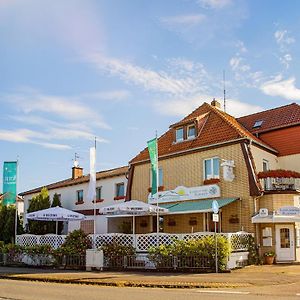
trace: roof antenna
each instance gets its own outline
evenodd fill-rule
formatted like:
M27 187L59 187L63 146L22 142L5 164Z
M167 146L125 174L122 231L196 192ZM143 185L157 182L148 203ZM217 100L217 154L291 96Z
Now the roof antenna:
M223 96L224 108L224 112L226 112L226 96L225 81L225 70L223 70Z
M79 163L78 159L80 158L78 154L79 153L75 153L74 160L73 159L74 164L73 162L74 166L75 167L77 167L75 168L79 167Z

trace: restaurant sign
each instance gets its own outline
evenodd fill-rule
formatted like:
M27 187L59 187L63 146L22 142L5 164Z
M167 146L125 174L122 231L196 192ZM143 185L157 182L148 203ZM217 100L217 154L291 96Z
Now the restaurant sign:
M151 195L151 192L148 197L148 203L152 204L156 204L156 202L161 203L178 202L176 201L194 200L212 198L216 198L221 196L221 192L219 186L215 184L211 185L207 185L187 188L189 187L179 186L173 190L164 191L162 192L158 192L158 201L157 198L157 194Z
M292 216L293 215L300 215L300 208L298 207L290 206L287 206L279 208L278 213L280 215Z

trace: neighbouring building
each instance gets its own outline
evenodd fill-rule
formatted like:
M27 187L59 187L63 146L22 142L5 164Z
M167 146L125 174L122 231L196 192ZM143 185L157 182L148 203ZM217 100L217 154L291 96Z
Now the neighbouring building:
M246 231L254 234L261 253L272 250L276 252L278 262L300 260L300 121L300 106L295 103L243 117L237 119L222 111L218 102L215 100L210 104L205 103L180 121L170 126L169 130L158 138L159 172L159 183L158 204L169 209L169 214L161 217L161 231L169 233L184 233L214 231L213 213L211 207L213 199L217 201L220 209L217 230L221 232L229 232ZM130 161L127 194L127 200L136 199L155 204L157 198L150 195L151 175L148 149L146 148ZM156 232L156 217L150 216L136 217L136 233Z
M80 222L76 221L69 222L69 224L65 223L64 229L64 233L80 228L87 233L93 233L94 227L94 206L96 209L96 233L106 233L110 230L110 226L114 229L114 225L110 225L109 226L109 221L107 217L100 214L99 209L104 206L108 206L125 201L125 196L127 185L127 178L128 166L102 171L96 173L96 203L88 202L86 198L88 194L89 175L83 175L83 169L76 164L72 169L72 177L55 183L49 184L45 186L48 189L51 203L55 193L59 195L61 201L62 207L84 214L86 218L85 220ZM43 187L39 187L19 194L24 197L24 209L25 213L24 218L24 225L25 227L27 222L26 213L32 197L38 194Z

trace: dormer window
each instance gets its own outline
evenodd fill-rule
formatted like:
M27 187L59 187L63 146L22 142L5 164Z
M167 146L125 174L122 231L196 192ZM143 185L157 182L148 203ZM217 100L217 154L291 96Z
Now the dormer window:
M184 140L184 131L183 127L176 129L176 142L179 142Z
M255 122L253 126L253 128L257 128L261 127L261 126L263 122L263 120L259 120L255 121Z
M192 139L195 138L196 134L195 125L190 125L189 127L188 125L187 133L187 137L188 139Z

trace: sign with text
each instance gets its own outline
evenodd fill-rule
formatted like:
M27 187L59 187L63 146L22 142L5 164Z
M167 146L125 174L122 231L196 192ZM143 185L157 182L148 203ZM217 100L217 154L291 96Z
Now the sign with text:
M213 216L213 222L219 222L219 214L214 213L212 216Z
M295 215L300 215L300 208L298 207L290 206L287 206L279 208L278 213L280 215L286 215L290 216Z
M189 188L182 186L180 186L173 190L164 191L162 192L158 192L158 203L165 203L181 201L190 200L194 200L212 198L216 198L221 196L221 192L219 186L215 184L211 185L207 185L195 187L191 187ZM157 203L156 202L156 194L154 195L149 194L148 199L148 203L153 204Z
M3 171L3 198L2 205L6 206L7 205L15 204L16 200L17 192L17 162L15 161L13 162L4 162Z

